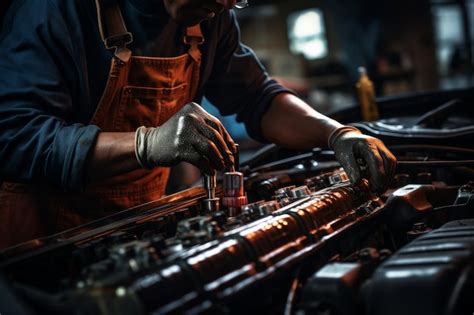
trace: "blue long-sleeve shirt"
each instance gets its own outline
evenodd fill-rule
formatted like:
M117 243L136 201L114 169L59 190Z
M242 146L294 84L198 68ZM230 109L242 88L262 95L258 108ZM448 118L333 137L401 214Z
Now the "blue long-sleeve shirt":
M60 187L76 189L84 185L86 161L100 129L96 126L89 124L106 84L113 52L105 49L99 34L94 0L15 0L6 15L0 35L0 179L20 182L46 182ZM250 135L258 140L263 140L260 127L261 118L275 95L286 90L270 78L252 51L240 42L239 28L233 11L227 11L210 20L204 21L201 25L205 41L201 48L203 55L200 84L196 101L200 101L204 95L225 115L236 113L238 120L244 122ZM134 42L130 47L135 55L169 57L185 53L188 47L183 44L184 27L177 25L167 14L161 1L151 0L121 0L122 10L128 29L134 36Z

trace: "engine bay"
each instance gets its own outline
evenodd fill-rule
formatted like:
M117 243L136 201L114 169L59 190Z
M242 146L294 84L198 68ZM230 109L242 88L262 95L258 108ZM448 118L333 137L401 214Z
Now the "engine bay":
M357 122L352 124L364 132L382 139L398 159L397 171L388 190L381 197L370 193L367 181L353 185L330 151L317 148L307 151L289 151L270 145L240 164L240 169L218 175L216 185L208 179L203 182L214 190L212 196L202 187L195 187L44 239L35 240L0 252L0 264L3 275L0 287L11 295L7 304L32 313L52 313L103 314L195 313L336 314L472 314L474 310L474 184L474 118L472 106L473 89L446 93L437 93L379 101L384 120L369 123ZM335 114L340 121L357 119L357 114L348 111Z

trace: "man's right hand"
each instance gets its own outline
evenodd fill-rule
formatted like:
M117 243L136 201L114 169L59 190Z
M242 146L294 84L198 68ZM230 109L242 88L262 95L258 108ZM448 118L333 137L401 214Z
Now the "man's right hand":
M214 170L221 170L234 166L234 155L236 151L235 143L218 119L207 113L202 107L195 103L189 103L167 121L161 126L154 128L141 127L137 129L135 139L135 153L138 161L141 166L148 169L158 166L172 166L182 162L187 162L192 164L199 168L203 173L212 174Z

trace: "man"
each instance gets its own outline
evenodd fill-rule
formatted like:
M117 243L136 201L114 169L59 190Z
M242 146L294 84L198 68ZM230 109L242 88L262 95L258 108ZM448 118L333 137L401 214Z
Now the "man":
M0 169L4 181L0 197L0 230L2 247L72 227L110 213L159 198L163 193L168 174L168 167L182 161L190 162L206 173L232 166L235 144L220 122L191 101L199 101L204 95L225 114L237 113L238 119L244 122L251 136L260 141L270 141L289 148L306 148L330 145L354 183L361 180L357 158L365 160L370 172L371 189L383 192L394 169L395 158L379 140L362 135L357 129L345 126L318 113L300 99L271 79L249 48L241 44L235 15L230 9L236 4L235 0L15 0L6 16L0 40Z

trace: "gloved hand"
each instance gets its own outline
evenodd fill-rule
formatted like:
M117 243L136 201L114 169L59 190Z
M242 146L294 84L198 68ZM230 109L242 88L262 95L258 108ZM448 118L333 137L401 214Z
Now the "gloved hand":
M386 148L383 142L376 138L362 134L356 127L345 126L335 130L329 137L329 147L335 152L335 156L341 164L348 175L352 183L359 183L363 177L363 172L365 168L368 170L368 178L371 190L379 194L384 192L387 188L395 172L396 160L395 156Z
M216 170L222 170L233 166L236 147L234 142L219 120L206 112L202 107L195 103L190 103L186 105L161 126L154 128L141 127L137 129L135 139L135 154L140 165L144 168L150 169L157 166L173 166L181 162L187 162L192 164L199 168L203 173L211 174Z

